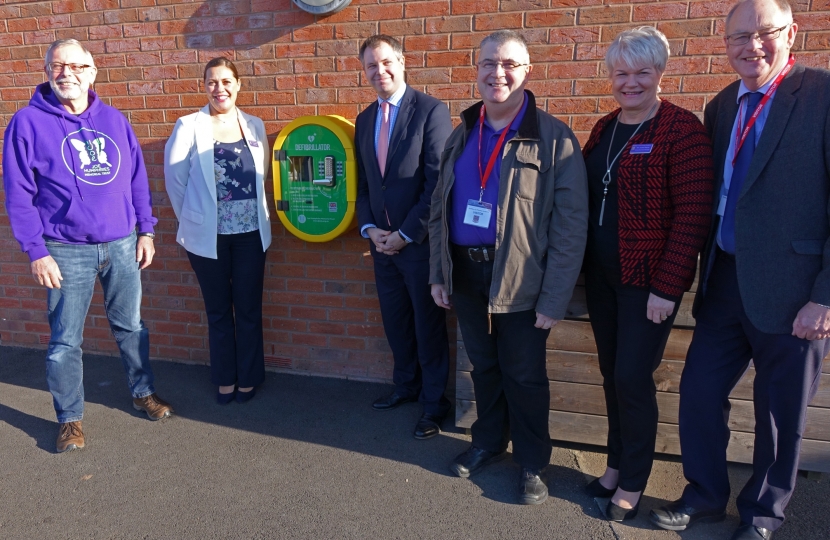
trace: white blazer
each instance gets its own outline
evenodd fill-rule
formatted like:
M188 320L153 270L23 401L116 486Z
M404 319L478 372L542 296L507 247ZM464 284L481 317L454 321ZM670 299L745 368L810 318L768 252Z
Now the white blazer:
M198 112L179 118L165 146L164 173L166 189L179 223L176 241L189 252L207 258L217 259L217 199L214 169L214 146L209 105ZM237 109L240 126L252 154L256 169L256 185L259 229L264 252L271 243L271 232L268 207L264 192L264 180L270 166L270 153L264 125L261 119L247 114Z

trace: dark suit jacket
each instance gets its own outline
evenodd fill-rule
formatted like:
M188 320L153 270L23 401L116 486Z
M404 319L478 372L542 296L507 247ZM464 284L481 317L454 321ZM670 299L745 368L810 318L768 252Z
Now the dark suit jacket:
M830 306L830 221L828 217L830 197L830 71L803 67L797 63L778 88L741 192L736 211L736 258L739 287L746 314L752 323L762 332L790 334L796 313L810 300ZM705 109L705 125L713 142L716 186L712 229L701 262L701 283L695 304L695 313L704 299L719 220L716 211L732 128L738 109L736 101L739 84L737 80L718 94Z
M401 229L413 242L394 256L409 260L429 259L428 225L431 196L437 182L440 157L446 140L453 129L448 109L443 102L407 86L390 139L385 174L381 177L374 144L375 121L379 106L376 100L356 118L355 138L357 147L358 189L356 206L359 227L372 223L382 229L393 231ZM384 256L375 251L374 246L370 241L373 256Z

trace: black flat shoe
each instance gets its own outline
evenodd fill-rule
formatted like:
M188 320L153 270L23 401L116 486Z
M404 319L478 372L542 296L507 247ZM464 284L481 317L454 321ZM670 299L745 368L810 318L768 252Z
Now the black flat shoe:
M649 518L654 525L667 530L677 531L681 531L692 525L696 522L715 522L722 521L725 517L725 509L713 510L702 510L696 509L684 503L682 498L665 506L651 510Z
M640 502L638 499L638 502L633 509L625 509L609 501L606 509L606 520L614 522L620 522L632 519L636 517L638 512Z
M767 540L772 539L773 531L765 528L742 523L732 536L730 540Z
M527 505L537 505L543 503L548 497L548 488L541 476L541 471L526 468L522 468L520 476L519 491L519 503Z
M472 444L467 451L457 456L449 468L454 475L464 478L468 478L473 473L479 470L485 466L495 462L505 457L507 451L493 452L481 449Z
M415 427L413 434L414 438L420 440L425 440L437 436L440 432L440 428L444 421L445 417L442 415L435 415L424 413L418 421Z
M226 405L230 403L235 400L236 394L236 390L229 393L223 393L217 392L217 403L221 405Z
M592 497L603 498L609 498L613 496L616 491L616 487L610 489L605 487L600 483L599 478L595 479L587 485L586 485L584 489L587 494Z
M400 405L409 402L414 401L414 397L404 397L399 395L395 392L378 399L372 404L373 409L382 411L391 410L398 407Z

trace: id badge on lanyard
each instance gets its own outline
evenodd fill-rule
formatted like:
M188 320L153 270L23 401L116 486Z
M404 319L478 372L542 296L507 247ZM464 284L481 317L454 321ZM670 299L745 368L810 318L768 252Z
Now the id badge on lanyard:
M478 152L478 165L480 177L480 195L478 200L473 199L469 199L467 205L463 223L473 226L486 229L489 227L490 220L492 216L492 204L482 201L483 195L490 175L492 171L498 156L502 150L506 137L511 125L521 110L521 108L503 130L489 159L486 167L483 172L481 168L481 148L483 136L483 127L485 119L485 107L483 104L480 110L479 129Z

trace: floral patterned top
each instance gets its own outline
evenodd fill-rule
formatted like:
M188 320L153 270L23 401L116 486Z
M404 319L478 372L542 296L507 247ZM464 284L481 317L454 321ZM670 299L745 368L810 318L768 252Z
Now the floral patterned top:
M233 143L214 142L214 170L216 186L218 213L218 234L238 234L258 230L258 215L255 165L250 150L243 139Z

